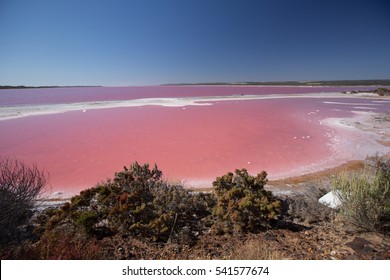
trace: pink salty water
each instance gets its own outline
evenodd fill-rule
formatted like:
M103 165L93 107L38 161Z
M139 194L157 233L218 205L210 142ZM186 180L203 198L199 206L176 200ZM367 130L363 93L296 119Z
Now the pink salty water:
M33 162L50 173L50 180L53 191L63 191L69 193L76 193L112 176L124 166L134 161L151 164L156 163L166 178L183 181L188 185L203 186L211 186L212 179L236 168L246 168L253 174L265 169L272 178L283 176L301 168L321 163L332 156L331 135L332 129L321 124L323 119L331 117L344 117L352 115L352 111L367 110L356 108L353 103L363 103L375 110L386 110L370 99L283 98L277 99L226 101L214 102L209 106L164 107L152 106L90 110L86 112L78 111L0 121L0 155L17 157L28 162ZM119 100L153 97L222 96L242 94L335 92L342 91L338 88L286 87L132 87L130 88L93 88L16 90L0 92L0 105L7 106L18 104L57 104L88 101ZM343 104L326 103L326 101L336 101Z

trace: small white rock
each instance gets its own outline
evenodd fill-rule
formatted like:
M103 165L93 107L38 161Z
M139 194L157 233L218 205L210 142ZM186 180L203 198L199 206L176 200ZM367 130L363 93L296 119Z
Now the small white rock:
M323 196L318 200L319 202L320 203L334 209L337 209L342 203L336 194L332 191L329 192Z

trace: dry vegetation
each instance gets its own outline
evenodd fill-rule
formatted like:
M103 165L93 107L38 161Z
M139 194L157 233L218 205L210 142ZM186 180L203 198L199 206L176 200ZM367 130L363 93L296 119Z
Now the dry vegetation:
M4 158L0 158L0 213L0 249L5 244L17 242L23 238L24 231L23 228L31 217L33 208L38 195L44 191L48 181L48 175L43 171L39 170L35 164L30 166L16 159Z
M379 95L380 96L390 96L390 89L386 88L376 88L378 89L370 90L366 90L362 91L360 90L356 91L344 92L345 93L353 94L364 93L374 93Z
M337 195L342 204L340 208L340 212L345 219L355 226L364 230L373 231L390 230L390 159L386 159L375 157L370 159L366 162L369 164L364 173L354 173L350 174L344 173L335 178L333 184L333 190Z

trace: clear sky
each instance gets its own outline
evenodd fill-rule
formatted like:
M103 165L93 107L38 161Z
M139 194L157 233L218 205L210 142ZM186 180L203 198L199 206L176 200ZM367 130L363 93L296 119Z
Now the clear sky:
M143 0L0 0L0 85L154 85L164 83L196 82L271 81L295 80L386 79L390 78L390 0L347 1L341 0L316 1L311 0Z

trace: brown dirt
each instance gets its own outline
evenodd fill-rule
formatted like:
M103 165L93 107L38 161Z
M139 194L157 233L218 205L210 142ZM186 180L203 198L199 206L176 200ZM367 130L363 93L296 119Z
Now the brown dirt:
M299 226L292 228L283 228L270 230L256 234L226 235L218 235L211 232L199 238L194 246L180 246L176 244L167 244L153 245L133 239L116 238L104 240L104 253L100 256L106 259L279 259L312 260L322 259L326 260L337 259L363 260L374 259L390 259L390 237L377 233L360 233L347 230L342 223L330 223L324 222L311 227Z
M330 179L334 176L343 172L356 171L362 170L364 167L364 162L360 160L356 160L354 161L350 161L346 163L340 165L334 168L331 168L320 171L299 176L287 178L285 179L273 180L268 183L272 186L279 187L289 185L293 185L305 183L315 181L320 181Z

